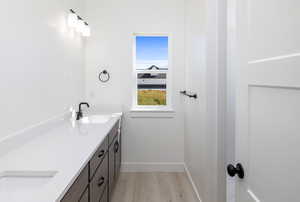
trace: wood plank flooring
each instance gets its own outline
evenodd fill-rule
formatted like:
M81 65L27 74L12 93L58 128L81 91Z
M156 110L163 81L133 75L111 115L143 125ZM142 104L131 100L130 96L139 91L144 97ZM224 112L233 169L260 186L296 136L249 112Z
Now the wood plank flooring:
M114 191L111 202L199 202L185 173L121 173Z

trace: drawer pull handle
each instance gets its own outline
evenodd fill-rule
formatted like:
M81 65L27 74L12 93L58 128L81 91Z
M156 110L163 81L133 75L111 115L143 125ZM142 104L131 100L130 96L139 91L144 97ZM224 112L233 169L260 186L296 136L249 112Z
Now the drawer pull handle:
M98 158L100 158L104 156L105 152L104 150L101 150L98 156Z
M100 187L104 184L105 180L104 176L103 178L102 176L98 181L98 187Z

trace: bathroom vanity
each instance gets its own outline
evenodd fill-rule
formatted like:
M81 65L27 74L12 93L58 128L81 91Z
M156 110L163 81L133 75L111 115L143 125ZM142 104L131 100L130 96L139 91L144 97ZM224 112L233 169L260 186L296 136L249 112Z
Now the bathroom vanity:
M73 202L77 201L82 202L107 202L109 201L117 179L119 175L120 171L121 161L121 135L118 121L113 127L107 135L104 140L75 181L69 189L61 201L62 202Z
M121 158L121 113L103 114L85 116L79 121L70 121L69 116L57 118L30 129L6 140L0 142L0 201L21 202L109 202L112 193L120 172Z

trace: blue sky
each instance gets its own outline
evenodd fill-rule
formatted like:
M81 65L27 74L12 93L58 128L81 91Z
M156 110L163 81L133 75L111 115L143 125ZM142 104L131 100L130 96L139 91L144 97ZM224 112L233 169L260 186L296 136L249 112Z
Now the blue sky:
M168 37L162 36L137 36L136 39L136 53L137 61L167 61L168 59Z

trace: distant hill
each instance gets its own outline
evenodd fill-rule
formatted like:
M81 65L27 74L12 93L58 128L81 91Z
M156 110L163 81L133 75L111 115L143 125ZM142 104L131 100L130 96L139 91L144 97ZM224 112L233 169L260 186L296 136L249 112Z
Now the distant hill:
M146 69L149 70L167 70L167 68L160 68L155 65L153 65L148 68Z
M159 70L160 68L155 65L153 65L148 68L146 69L150 70L154 70L153 69Z

